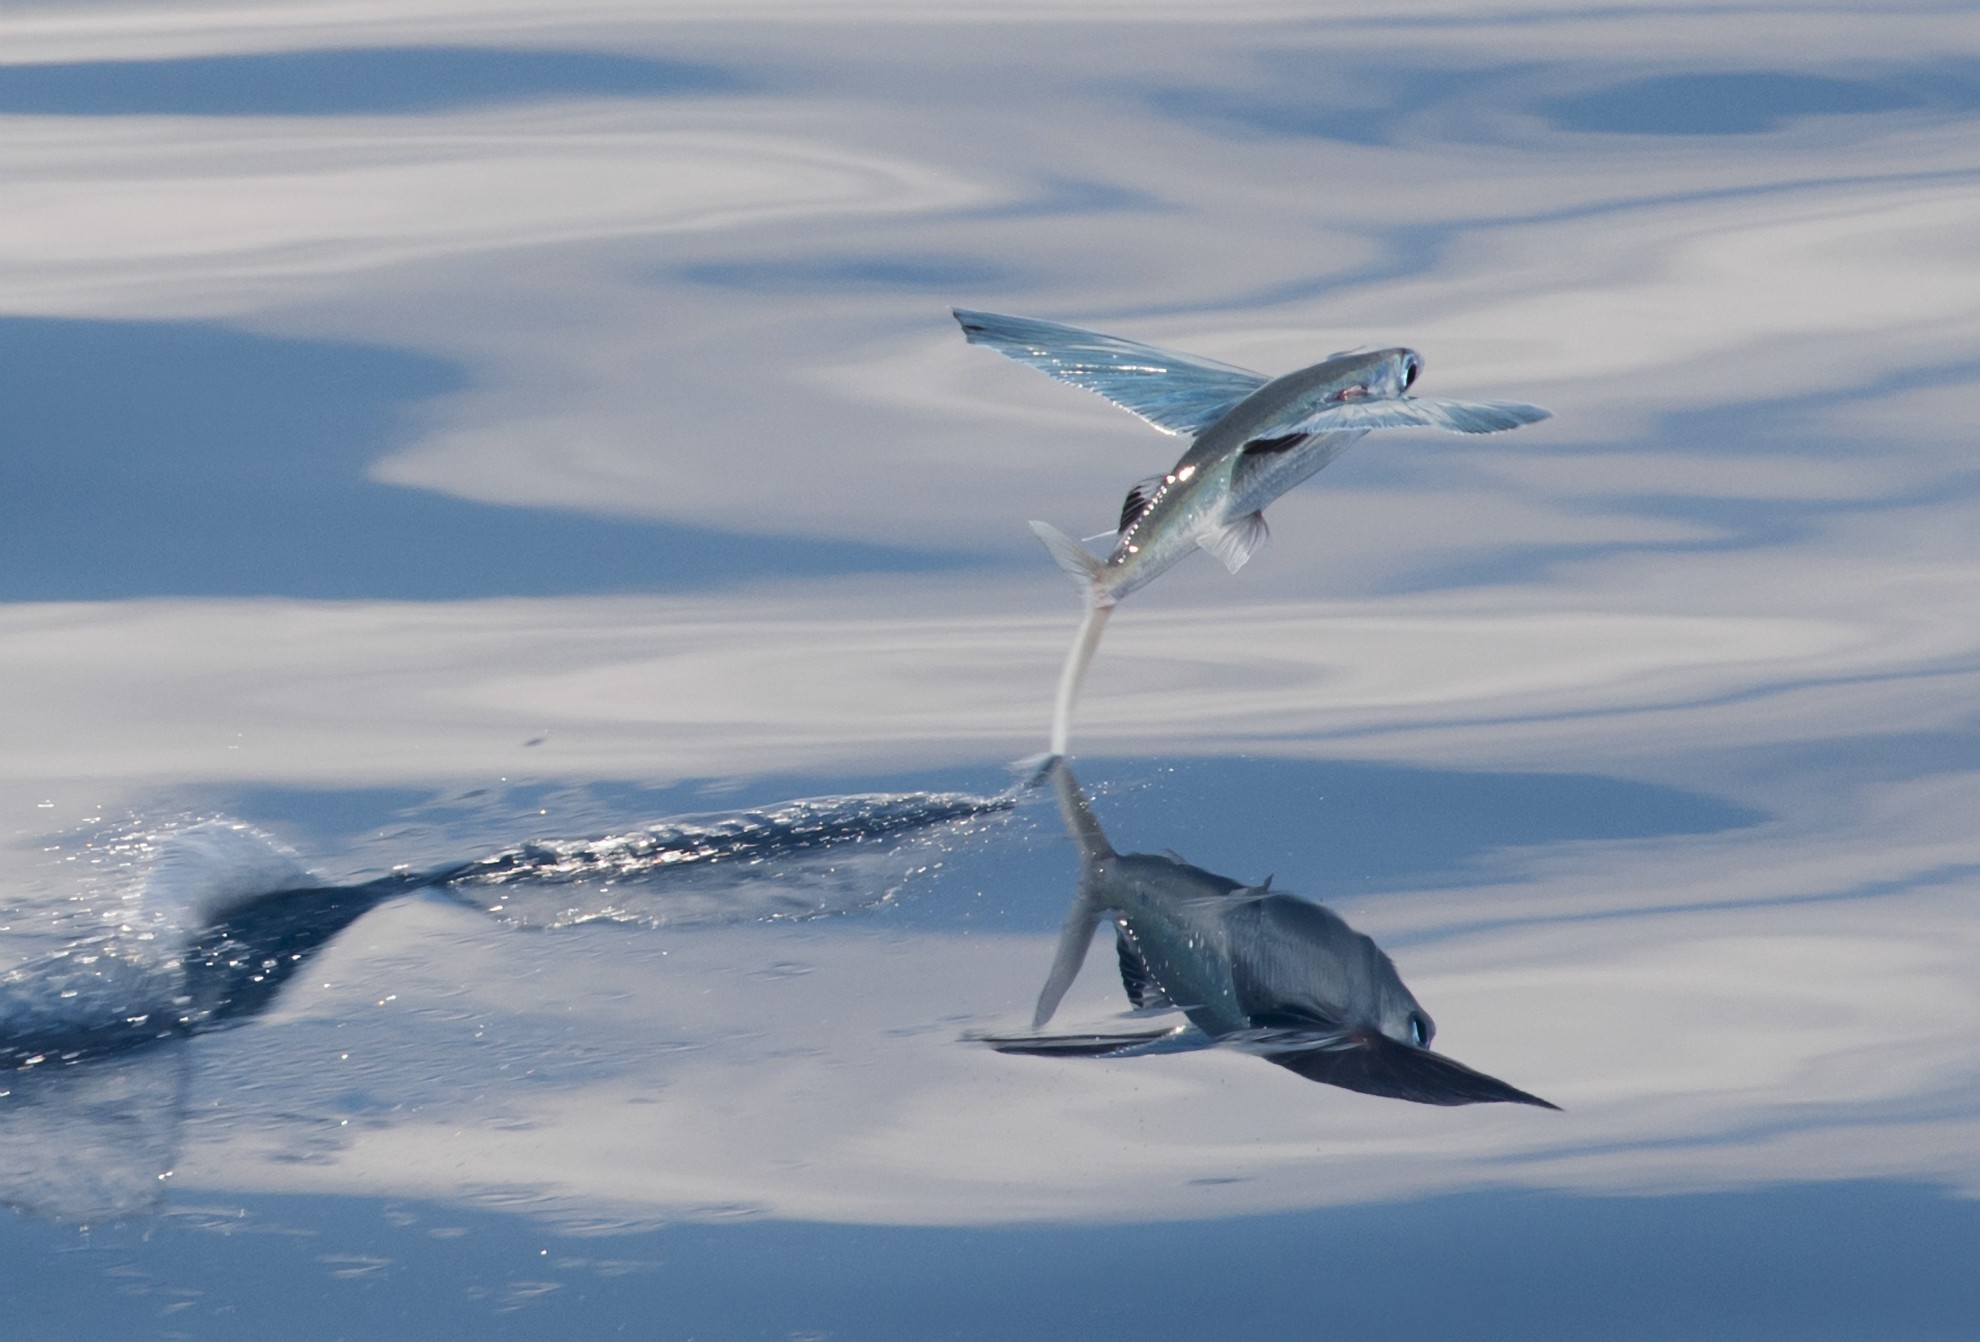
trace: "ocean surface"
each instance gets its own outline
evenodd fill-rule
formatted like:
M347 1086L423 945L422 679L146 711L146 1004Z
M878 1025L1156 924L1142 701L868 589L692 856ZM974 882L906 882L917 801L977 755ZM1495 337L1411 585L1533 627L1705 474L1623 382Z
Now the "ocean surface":
M1980 1309L1980 469L1980 20L1959 5L1254 4L401 0L393 5L25 3L0 22L0 913L0 1310L21 1338L1193 1339L1235 1337L1969 1338ZM1277 375L1359 347L1420 350L1420 394L1537 402L1554 418L1490 437L1380 431L1268 509L1272 542L1236 575L1196 555L1121 604L1072 730L1078 780L1112 847L1159 868L1320 902L1376 946L1434 1024L1436 1053L1552 1104L1427 1104L1314 1080L1253 1039L1033 1057L986 1043L1025 1035L1081 884L1082 851L1036 767L1080 600L1024 524L1109 532L1129 484L1172 465L1184 443L962 339L951 306L1063 321ZM1171 1024L1105 926L1049 1029L1090 1039Z

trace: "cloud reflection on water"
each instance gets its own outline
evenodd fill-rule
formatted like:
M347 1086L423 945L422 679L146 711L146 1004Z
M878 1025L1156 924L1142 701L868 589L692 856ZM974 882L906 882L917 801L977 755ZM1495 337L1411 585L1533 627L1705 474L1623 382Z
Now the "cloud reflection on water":
M183 1176L200 1187L514 1195L505 1205L905 1222L1221 1215L1485 1187L1651 1191L1880 1174L1975 1188L1972 759L1918 744L1967 739L1979 665L1965 425L1980 347L1970 104L1798 118L1744 135L1598 135L1534 115L1533 97L1609 99L1556 115L1612 124L1628 91L1767 46L1799 89L1874 51L1878 78L1916 87L1973 39L1922 10L1814 13L1745 6L1674 17L1637 8L1386 6L1322 32L1294 7L1254 6L1274 23L1106 25L886 23L692 25L635 6L438 1L382 8L18 9L0 21L12 59L59 62L428 40L615 42L725 69L753 90L352 116L8 118L0 299L15 315L225 321L262 333L404 348L467 370L372 477L458 499L766 535L982 552L980 573L762 581L714 598L516 599L521 580L494 574L456 602L200 601L163 582L157 600L0 609L0 683L22 711L2 725L0 811L14 840L169 786L432 784L503 777L673 778L977 763L1032 751L1069 623L1062 592L1014 521L1050 508L1107 520L1147 438L965 354L940 310L949 301L1043 312L1274 370L1353 344L1408 339L1450 391L1515 388L1560 410L1556 424L1486 453L1409 443L1344 459L1245 578L1179 568L1161 602L1122 618L1096 671L1085 740L1118 749L1595 770L1716 793L1774 818L1735 832L1592 840L1509 857L1498 879L1344 904L1445 1015L1451 1048L1570 1107L1545 1133L1495 1114L1402 1113L1228 1058L1140 1061L1114 1086L956 1047L957 1030L1021 1016L1045 939L899 927L506 937L458 909L404 904L366 920L261 1028L211 1041L218 1110L200 1119ZM1374 120L1355 135L1231 136L1228 125L1149 116L1148 89L1209 89L1219 114L1283 96L1255 79L1261 57L1324 38L1365 69ZM1438 62L1473 71L1456 108L1407 111ZM1206 795L1204 831L1243 827L1242 798ZM1555 72L1528 88L1493 82L1520 61Z
M961 557L857 542L748 538L701 526L579 516L565 510L493 505L368 480L365 468L414 434L422 407L464 383L460 370L439 360L394 349L243 334L216 324L0 318L0 395L9 407L14 449L0 460L0 600L61 601L188 595L430 599L716 586L789 571L906 570L955 565Z
M403 1108L342 1135L330 1162L219 1166L263 1117L252 1099L222 1116L180 1176L198 1185L444 1196L480 1180L534 1189L543 1209L615 1206L628 1215L692 1216L694 1207L743 1206L791 1218L931 1224L1224 1215L1489 1187L1630 1191L1749 1187L1783 1180L1894 1176L1973 1187L1971 1095L1980 1004L1971 991L1980 945L1961 913L1977 866L1941 885L1927 871L1879 892L1721 908L1686 902L1763 893L1752 882L1808 889L1814 873L1851 855L1896 876L1903 862L1872 825L1855 835L1787 840L1776 827L1696 840L1579 845L1571 861L1543 858L1512 885L1350 901L1356 923L1385 940L1414 989L1438 1009L1451 1048L1482 1069L1522 1079L1568 1108L1542 1126L1472 1110L1452 1114L1321 1090L1245 1058L1205 1055L1054 1066L982 1053L955 1042L957 1032L1023 1021L1049 937L934 934L881 926L718 929L651 942L465 936L442 907L394 909L334 951L324 990L215 1065L306 1096L359 1086L397 1088ZM1117 990L1097 977L1075 990L1072 1012L1111 1012ZM1965 799L1949 796L1918 823L1943 841ZM1787 842L1812 845L1805 871L1773 874L1768 864ZM1025 898L980 866L951 877L1001 898ZM762 966L793 961L809 972L766 978ZM1516 927L1490 924L1523 905L1531 916ZM285 1092L288 1112L321 1108ZM1641 907L1616 911L1618 885Z

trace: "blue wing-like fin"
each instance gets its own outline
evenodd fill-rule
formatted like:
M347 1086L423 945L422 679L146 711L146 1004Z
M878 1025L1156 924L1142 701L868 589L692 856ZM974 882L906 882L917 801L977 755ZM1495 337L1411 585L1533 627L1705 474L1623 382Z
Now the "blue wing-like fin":
M1358 1092L1432 1105L1451 1106L1496 1102L1559 1109L1552 1103L1438 1053L1397 1042L1372 1031L1321 1029L1265 1029L1241 1032L1221 1039L1222 1043L1262 1057L1308 1079Z
M1551 417L1550 410L1518 402L1484 401L1477 402L1434 398L1401 397L1335 402L1287 427L1283 432L1314 433L1336 430L1426 427L1470 434L1483 434L1507 430Z
M1195 436L1271 379L1256 373L1202 358L1055 323L987 312L953 309L969 343L985 345L1060 380L1095 393L1168 433Z
M1014 1035L964 1034L964 1041L986 1044L1001 1053L1035 1056L1119 1058L1200 1051L1211 1047L1215 1041L1193 1026L1180 1025L1152 1030L1112 1032L1100 1031L1059 1035L1030 1034Z

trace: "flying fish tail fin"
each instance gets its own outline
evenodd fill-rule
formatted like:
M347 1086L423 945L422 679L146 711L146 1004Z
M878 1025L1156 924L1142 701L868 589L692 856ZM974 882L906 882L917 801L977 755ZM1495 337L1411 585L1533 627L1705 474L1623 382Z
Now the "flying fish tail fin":
M1097 600L1099 581L1104 566L1102 561L1078 541L1046 522L1033 520L1028 525L1046 546L1059 566L1077 581L1090 600Z

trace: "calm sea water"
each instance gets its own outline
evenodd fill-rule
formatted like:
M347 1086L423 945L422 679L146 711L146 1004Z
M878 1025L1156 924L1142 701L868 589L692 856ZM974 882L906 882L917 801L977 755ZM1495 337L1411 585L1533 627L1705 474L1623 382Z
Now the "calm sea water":
M727 6L698 11L420 0L379 16L242 8L21 6L0 20L0 405L0 1203L0 1303L21 1337L1191 1338L1253 1336L1968 1337L1980 1236L1980 734L1972 416L1980 347L1980 39L1938 11L1385 6L1319 19L1298 6ZM969 1038L1027 1030L1080 865L1049 790L1024 787L1078 605L1023 523L1106 530L1129 483L1173 462L1179 442L961 340L950 304L1063 320L1277 374L1362 345L1420 349L1426 394L1532 400L1556 418L1492 438L1378 433L1270 509L1273 543L1235 578L1199 556L1122 605L1074 728L1080 775L1112 844L1321 901L1388 953L1453 1059L1560 1105L1434 1107L1322 1085L1235 1048L1107 1058L1007 1056ZM1140 1029L1106 944L1091 954L1053 1028Z

